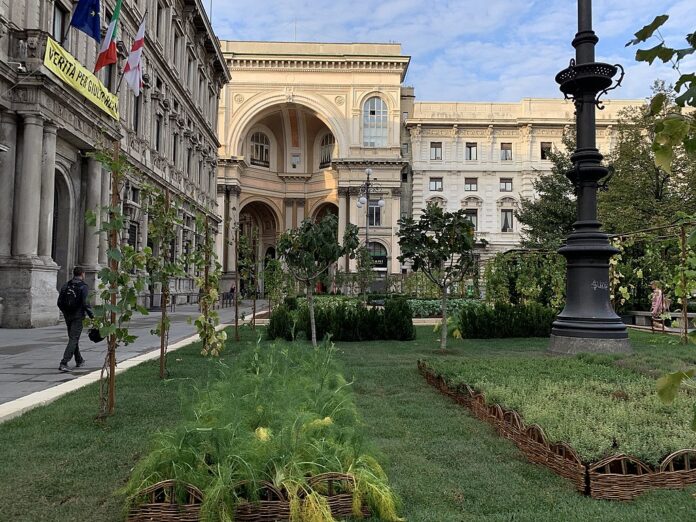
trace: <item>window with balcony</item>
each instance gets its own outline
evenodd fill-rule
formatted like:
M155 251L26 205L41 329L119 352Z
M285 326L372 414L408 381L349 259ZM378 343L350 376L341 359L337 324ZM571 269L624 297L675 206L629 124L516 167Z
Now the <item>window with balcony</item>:
M502 161L511 161L512 159L512 143L501 143L500 157Z
M431 142L430 145L430 160L442 160L442 143L440 142Z
M262 132L255 132L251 138L251 151L250 164L267 168L270 166L270 142L268 137Z
M477 143L471 142L467 142L465 148L465 160L477 160Z
M501 209L501 232L513 232L513 218L514 214L512 209Z
M477 185L478 179L476 178L465 178L465 191L477 191L478 189L478 183Z

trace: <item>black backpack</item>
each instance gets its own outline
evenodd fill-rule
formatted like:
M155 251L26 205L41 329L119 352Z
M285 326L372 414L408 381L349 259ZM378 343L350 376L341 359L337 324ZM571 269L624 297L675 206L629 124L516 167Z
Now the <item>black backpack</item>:
M82 294L80 286L70 281L64 285L59 294L57 304L59 309L65 314L69 314L74 313L80 310L83 304L82 301Z

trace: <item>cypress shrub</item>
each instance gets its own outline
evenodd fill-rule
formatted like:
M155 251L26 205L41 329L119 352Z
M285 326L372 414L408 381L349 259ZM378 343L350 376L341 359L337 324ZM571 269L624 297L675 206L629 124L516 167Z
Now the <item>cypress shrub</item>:
M393 298L385 301L384 318L384 335L387 339L402 340L410 340L415 339L415 328L413 324L411 308L407 300L403 298Z
M293 322L293 318L288 309L285 305L278 305L273 311L270 317L267 332L269 339L273 340L279 338L291 341L293 340L292 332Z
M290 311L294 311L298 309L298 302L297 297L293 296L286 296L284 299L284 303L288 310Z
M481 338L536 337L548 337L551 332L552 324L555 319L556 314L555 310L546 307L538 303L532 303L520 305L512 305L504 303L498 303L493 306L471 304L462 308L459 315L459 328L464 338Z

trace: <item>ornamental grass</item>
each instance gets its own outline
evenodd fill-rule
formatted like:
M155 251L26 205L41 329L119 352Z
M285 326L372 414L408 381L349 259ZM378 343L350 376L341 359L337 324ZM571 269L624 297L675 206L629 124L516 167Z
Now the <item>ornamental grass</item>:
M191 417L175 429L157 434L150 451L136 466L125 488L128 510L143 501L138 492L163 480L172 479L198 487L204 495L201 511L201 520L232 522L239 503L259 501L264 483L270 483L288 497L292 521L333 521L322 486L311 486L311 477L328 472L344 473L354 476L353 511L359 516L363 502L384 521L398 521L397 500L379 463L365 449L350 385L335 368L333 345L327 341L315 348L304 345L256 345L254 349L243 352L234 362L234 366L222 368L220 379L190 398L185 406Z
M664 405L657 396L655 380L627 369L618 367L612 357L582 355L572 358L565 358L530 354L502 358L487 356L471 356L459 361L427 360L428 366L454 386L466 384L485 394L487 404L497 403L506 408L518 411L527 425L535 423L541 426L551 443L565 442L574 448L585 463L592 463L608 456L622 453L636 457L656 467L668 455L677 450L696 447L696 433L689 428L696 396L693 391L682 391L672 405Z

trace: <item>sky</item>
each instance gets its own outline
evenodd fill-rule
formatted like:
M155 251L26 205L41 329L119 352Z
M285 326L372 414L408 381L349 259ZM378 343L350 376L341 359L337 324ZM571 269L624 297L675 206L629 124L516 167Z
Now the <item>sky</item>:
M220 39L319 42L401 42L403 53L412 57L404 85L414 86L418 101L517 101L525 97L561 97L554 77L575 55L571 43L577 29L577 3L571 0L428 0L202 0L212 17L214 30ZM593 0L594 29L600 39L596 51L597 60L625 66L626 76L621 87L612 93L612 98L637 99L649 96L652 83L657 77L673 84L679 74L668 64L648 64L635 62L635 47L624 47L635 32L661 14L669 14L670 18L661 31L669 46L678 48L685 47L684 35L696 30L696 8L693 0ZM683 62L682 71L696 70L696 56ZM645 48L657 45L657 40L649 40Z

